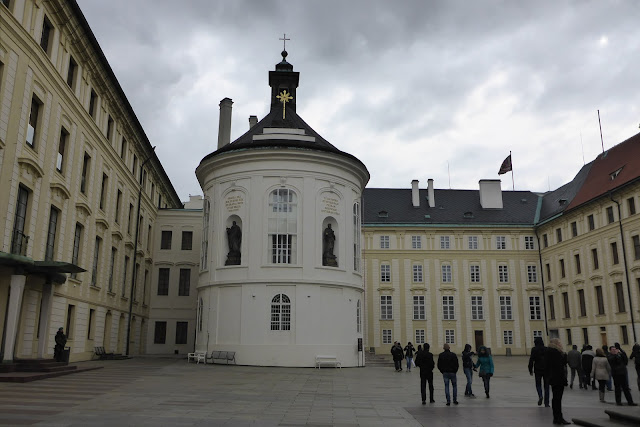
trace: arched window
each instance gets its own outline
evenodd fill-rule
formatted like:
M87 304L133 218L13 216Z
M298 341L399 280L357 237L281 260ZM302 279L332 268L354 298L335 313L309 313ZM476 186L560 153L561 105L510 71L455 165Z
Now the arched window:
M291 305L289 297L284 294L278 294L271 300L271 330L291 330Z
M289 189L281 188L271 192L269 199L269 208L268 229L271 258L271 263L276 264L296 264L297 212L297 197L295 192Z
M354 227L353 236L354 265L354 271L360 272L361 266L361 227L360 204L359 202L355 202L353 206L353 229Z
M208 270L208 233L209 223L210 207L210 203L209 199L205 199L203 209L203 221L202 238L201 255L201 259L200 270Z
M361 331L361 302L359 299L357 302L356 314L357 328L357 332L360 333Z
M197 317L198 331L202 331L202 322L203 306L203 302L202 298L199 298L197 312Z

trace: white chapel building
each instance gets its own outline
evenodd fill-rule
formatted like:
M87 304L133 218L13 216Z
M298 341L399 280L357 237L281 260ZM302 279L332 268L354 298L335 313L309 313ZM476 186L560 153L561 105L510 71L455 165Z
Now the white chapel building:
M299 75L286 60L287 52L282 51L283 59L269 75L271 110L260 122L252 115L249 131L230 144L231 100L226 98L221 102L218 149L203 159L195 172L204 193L204 217L202 241L201 271L198 285L196 331L196 350L217 351L235 351L238 365L314 367L317 355L335 355L343 366L359 366L364 364L362 352L358 352L358 339L363 337L364 289L361 249L361 198L370 176L364 164L355 157L338 149L319 135L296 112Z

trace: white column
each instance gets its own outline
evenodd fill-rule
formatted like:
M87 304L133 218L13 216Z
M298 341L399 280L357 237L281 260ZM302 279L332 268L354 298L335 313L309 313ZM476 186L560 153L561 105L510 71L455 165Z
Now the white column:
M9 363L13 361L13 357L19 322L22 300L26 279L26 275L12 275L10 285L10 294L5 329L5 335L3 363Z
M46 351L46 346L48 342L49 334L49 321L53 297L53 285L50 283L45 283L43 287L40 312L39 339L37 357L40 359L44 358Z

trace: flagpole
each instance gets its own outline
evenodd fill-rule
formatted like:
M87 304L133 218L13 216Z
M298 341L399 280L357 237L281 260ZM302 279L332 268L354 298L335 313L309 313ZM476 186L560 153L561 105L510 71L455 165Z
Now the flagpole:
M513 170L513 161L511 152L510 150L510 155L509 155L511 160L511 164L512 182L512 191L515 191L514 179Z

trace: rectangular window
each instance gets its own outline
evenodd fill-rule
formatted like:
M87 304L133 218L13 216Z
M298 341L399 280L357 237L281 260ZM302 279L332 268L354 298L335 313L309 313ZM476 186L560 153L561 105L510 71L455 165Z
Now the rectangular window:
M117 249L114 247L112 247L111 255L109 272L108 287L108 292L111 293L113 292L113 279L114 275L115 261L117 257Z
M607 219L609 224L613 223L615 221L613 208L614 207L610 206L606 208Z
M98 279L100 251L102 240L100 237L96 237L94 251L94 255L92 273L92 279L91 286L97 286Z
M559 262L560 270L561 274L561 278L565 278L566 277L565 264L563 259L560 259Z
M272 263L277 263L292 264L292 255L293 235L279 234L275 234L271 236L272 240Z
M534 242L534 237L532 236L526 236L524 237L525 245L525 249L530 250L531 250L535 249Z
M412 267L413 271L413 282L416 283L422 283L423 281L423 270L422 265L418 264L414 264Z
M446 329L445 332L445 343L450 344L455 344L455 330L450 329Z
M176 323L176 332L175 343L176 345L187 344L188 328L188 322L183 322L179 321L177 322Z
M180 268L179 285L179 296L190 296L190 287L191 269L186 269Z
M476 236L468 236L468 249L470 250L474 250L478 249L478 237Z
M157 295L166 296L168 295L169 288L170 270L169 268L159 268L158 273L158 284Z
M629 339L627 327L626 325L621 325L620 328L622 340L622 344L624 345L628 345L629 343Z
M421 295L413 295L413 320L426 320L425 303L425 297Z
M603 296L602 287L600 286L595 286L596 297L598 313L600 315L604 315L605 313L604 301Z
M392 296L388 295L381 295L380 298L380 313L381 311L380 318L382 320L393 320L393 315Z
M586 305L585 294L583 289L580 289L576 292L578 293L578 297L580 310L580 315L581 317L585 317L587 315L586 310Z
M571 229L572 237L577 237L578 233L577 226L577 222L575 221L574 220L571 224Z
M567 328L566 330L567 340L567 346L572 346L573 342L572 343L572 338L571 329Z
M575 254L574 257L576 272L576 274L581 274L581 267L580 254Z
M34 94L31 101L30 113L27 131L26 142L28 146L35 149L38 132L38 125L41 108L42 104Z
M106 133L106 138L110 143L113 135L113 128L114 122L111 116L109 115L108 114Z
M383 282L390 282L390 265L388 264L382 264L380 267L380 281Z
M450 236L440 236L440 249L450 249Z
M619 259L617 247L617 242L612 242L610 245L611 249L613 266L619 264Z
M138 226L136 233L137 235L138 233L137 240L140 245L142 243L143 227L144 222L144 218L142 215L139 217Z
M509 296L501 296L499 297L500 307L500 312L501 320L511 320L513 319L512 312L511 297Z
M443 320L455 320L455 314L454 297L452 296L443 296L442 299L443 316Z
M116 204L115 213L115 217L114 219L116 224L120 223L119 222L120 214L121 201L122 197L122 192L118 188L117 193Z
M193 231L182 231L182 235L181 250L192 250Z
M89 317L87 327L88 325L87 332L87 339L92 340L93 338L93 332L95 328L95 310L90 308L89 313Z
M506 236L496 236L496 249L501 250L507 249L506 248Z
M548 263L545 264L547 276L547 281L551 281L551 275L550 264Z
M47 240L45 254L45 261L53 261L54 257L55 247L55 243L57 231L57 225L59 213L59 210L52 206L51 205L50 214L48 227Z
M441 266L442 280L443 283L451 283L452 281L452 274L451 265L446 264Z
M69 61L67 73L67 77L66 81L69 87L73 89L76 78L77 73L77 69L78 67L76 62L72 56L70 55L69 57Z
M137 156L136 154L133 155L132 172L133 176L137 179L137 173L136 175L138 165L138 161Z
M533 332L533 336L535 342L535 338L542 338L542 331L540 330L534 330Z
M532 296L530 298L529 296L530 310L530 320L542 320L541 313L540 296Z
M90 94L89 108L88 113L89 111L89 115L95 119L96 117L97 107L96 102L97 104L97 95L96 93L92 88Z
M56 161L56 170L61 173L63 173L64 167L64 159L67 142L69 134L64 127L62 127L60 133L59 141L58 150Z
M549 315L551 320L555 320L555 310L554 299L553 295L549 295L548 297L549 305Z
M152 230L152 226L150 223L148 226L147 241L146 245L148 251L151 251L151 242Z
M19 184L18 189L18 195L16 203L16 209L14 219L13 234L12 238L11 253L21 255L25 255L28 243L28 236L24 233L27 219L27 212L29 193L30 192Z
M506 265L500 265L498 266L498 270L499 282L502 283L509 283L508 266Z
M78 265L79 259L80 249L82 237L83 225L76 223L74 235L74 239L72 255L72 259L71 261L73 265ZM70 278L77 278L77 273L72 273Z
M615 283L618 313L622 313L627 311L626 310L624 295L623 286L622 282L617 282Z
M421 236L412 236L412 249L422 249Z
M480 281L480 266L478 265L470 265L470 281L473 283L479 283Z
M159 248L165 250L163 249L169 250L171 249L172 237L172 231L168 230L164 230L161 234L161 248Z
M45 14L43 22L41 38L40 43L41 48L48 54L50 54L51 50L53 30L53 26L48 17Z
M640 260L640 236L638 235L634 235L636 236L632 236L632 242L634 249L634 260Z
M125 255L124 259L123 272L122 295L121 293L121 295L124 299L126 295L127 284L127 280L129 261L129 256Z
M587 220L588 218L588 223L589 231L593 231L595 228L595 224L594 215L592 214L590 215L588 215Z
M570 317L570 309L568 292L564 292L562 293L563 301L564 313L564 317L565 319L569 319Z
M596 270L600 268L599 267L598 253L596 248L595 248L591 250L592 254L593 267L595 271Z
M388 249L390 246L390 240L389 236L380 236L380 248L383 249Z
M392 344L392 330L390 329L383 329L382 332L382 343L385 344Z
M155 323L154 338L154 344L165 344L166 340L166 328L167 322L165 321L156 321Z
M88 186L88 182L90 167L90 162L91 158L85 151L83 161L81 178L80 189L81 193L86 195Z
M69 304L68 307L67 312L66 327L65 331L68 339L73 339L74 334L75 330L75 305L74 305Z
M125 158L126 156L127 142L125 138L123 137L121 141L120 154L121 159L126 160Z
M533 265L528 265L527 268L527 279L528 283L536 283L537 281L537 266Z
M107 175L103 173L101 185L101 191L99 205L99 207L102 211L106 205L106 201L108 184L108 177Z
M513 345L513 331L509 330L507 331L503 331L503 339L504 345Z
M546 233L544 234L543 235L543 244L544 248L547 248L548 246L548 237Z
M588 328L582 328L583 338L584 345L589 343Z
M483 301L483 296L471 296L471 310L472 320L484 320Z
M557 228L556 231L557 243L561 243L562 241L562 230L561 228Z
M425 342L425 330L423 329L417 329L419 330L415 330L415 343L418 344L424 344Z
M629 216L636 214L635 200L632 196L631 198L628 198L627 201L628 206Z

